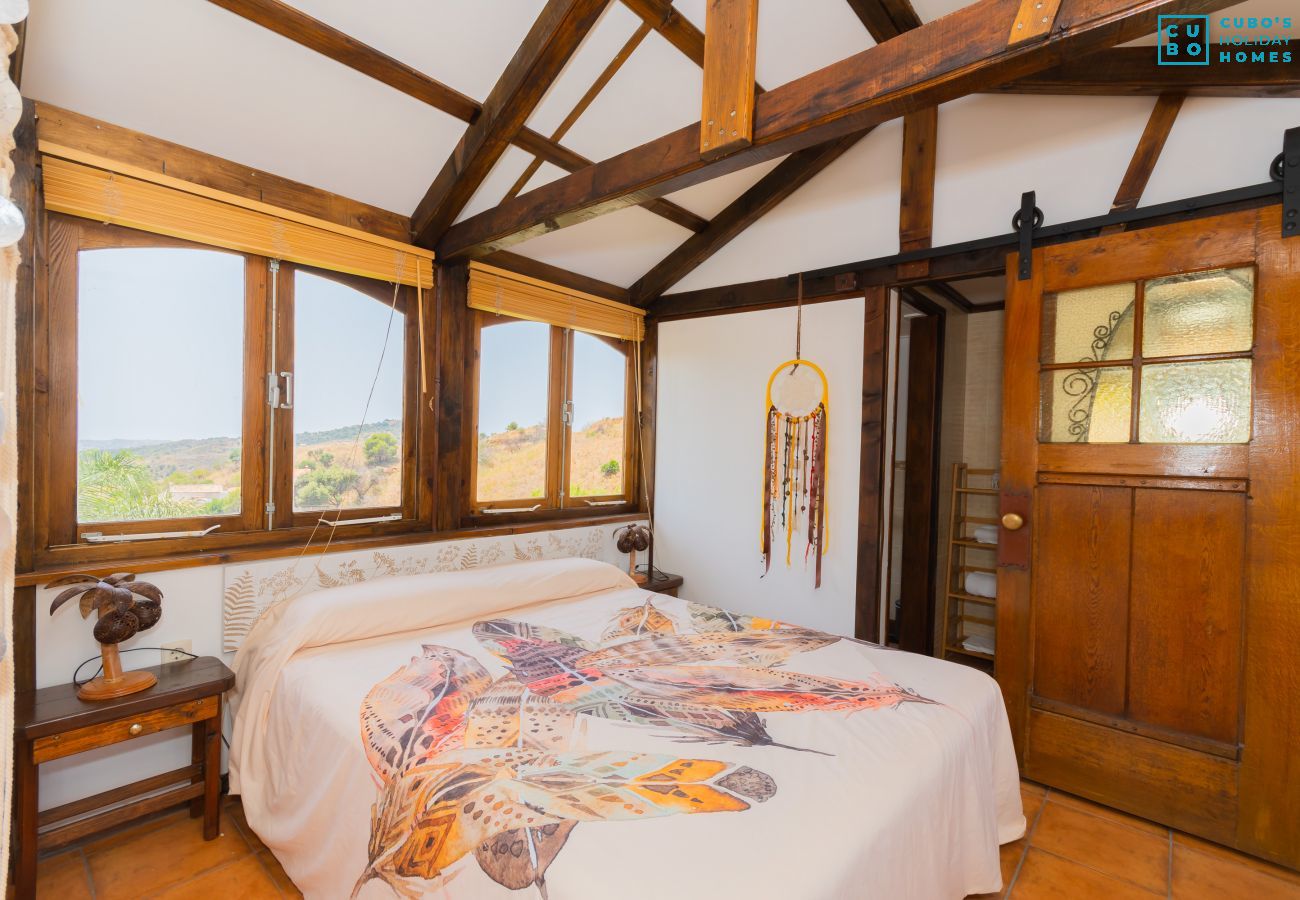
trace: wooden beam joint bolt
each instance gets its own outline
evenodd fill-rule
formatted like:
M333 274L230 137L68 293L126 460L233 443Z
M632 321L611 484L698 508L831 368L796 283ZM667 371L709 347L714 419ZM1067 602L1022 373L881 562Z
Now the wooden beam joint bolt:
M1008 39L1008 47L1014 46L1043 38L1050 32L1060 8L1061 0L1022 0Z

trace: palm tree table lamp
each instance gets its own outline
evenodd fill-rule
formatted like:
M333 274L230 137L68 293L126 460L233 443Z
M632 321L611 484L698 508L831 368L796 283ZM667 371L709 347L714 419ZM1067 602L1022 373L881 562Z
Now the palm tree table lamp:
M122 671L118 644L157 623L161 615L162 592L153 584L134 581L134 574L115 574L103 579L88 575L71 575L52 582L49 587L72 585L58 595L51 604L51 615L66 602L80 594L80 608L84 619L97 610L98 618L93 630L94 637L101 644L102 674L80 686L77 697L86 701L108 700L145 690L156 684L156 677L148 671Z
M638 584L643 584L647 582L649 575L636 572L636 555L638 551L645 551L651 544L651 532L646 526L634 523L624 527L615 532L616 546L620 552L629 554L629 564L628 575Z

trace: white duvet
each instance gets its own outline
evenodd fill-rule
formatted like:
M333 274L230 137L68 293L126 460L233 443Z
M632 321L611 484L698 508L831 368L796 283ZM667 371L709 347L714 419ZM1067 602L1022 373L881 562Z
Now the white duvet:
M230 779L252 826L308 898L414 896L550 900L744 898L956 898L1000 889L998 845L1024 834L1018 777L1006 714L995 682L973 669L771 622L744 618L637 589L619 569L589 560L556 560L365 583L299 596L272 609L258 622L238 655Z

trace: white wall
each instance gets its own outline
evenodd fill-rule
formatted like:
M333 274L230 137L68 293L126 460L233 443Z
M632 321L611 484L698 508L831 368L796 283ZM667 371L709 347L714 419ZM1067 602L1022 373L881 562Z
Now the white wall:
M822 588L813 590L813 574L798 563L786 570L783 557L774 559L770 573L761 579L759 536L764 445L764 388L773 368L794 356L795 309L781 309L661 323L659 327L659 380L656 464L656 566L685 576L683 596L747 613L769 616L837 633L853 634L860 441L864 300L856 299L805 306L803 324L803 355L824 368L830 385L828 484L829 554L824 558Z
M1022 191L1035 190L1049 225L1107 212L1156 99L1152 97L1082 97L1015 95L971 95L940 106L935 194L935 246L1007 233ZM674 293L753 280L891 254L897 251L901 125L897 120L880 127L847 154L670 289ZM1263 182L1269 161L1281 150L1282 131L1300 122L1300 98L1189 98L1179 115L1143 199L1143 206Z

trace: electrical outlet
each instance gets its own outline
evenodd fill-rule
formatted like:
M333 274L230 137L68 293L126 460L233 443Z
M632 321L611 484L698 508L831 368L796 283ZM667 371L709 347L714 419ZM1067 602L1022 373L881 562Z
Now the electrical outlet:
M192 642L189 638L185 640L175 641L161 645L161 651L162 663L181 661L191 658L192 648Z

